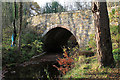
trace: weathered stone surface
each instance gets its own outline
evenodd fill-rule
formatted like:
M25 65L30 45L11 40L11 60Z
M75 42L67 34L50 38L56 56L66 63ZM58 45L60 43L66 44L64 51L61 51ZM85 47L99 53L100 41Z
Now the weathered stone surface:
M80 46L85 45L86 45L89 40L89 35L91 34L95 34L95 27L93 26L94 24L93 25L94 21L93 23L92 12L89 10L85 10L87 11L82 11L66 12L57 13L43 14L32 17L33 18L27 21L31 21L31 25L34 27L39 27L39 30L38 30L43 36L47 35L48 37L47 33L51 31L53 29L57 27L60 27L65 29L69 31L67 32L71 32L75 37L77 41ZM62 32L61 33L59 33L56 31L55 30L54 34L58 34L60 35L58 36L62 36L62 33L63 33L66 34L68 34L61 31L58 32ZM51 39L49 39L47 38L48 40L52 40L52 38L53 37L55 37L55 35L53 35L53 32L52 34L51 32L51 37L50 37ZM55 44L55 41L54 43L50 43L51 44L50 47L53 44ZM65 39L64 40L64 41L68 39L67 38ZM57 38L61 40L63 39ZM49 43L49 41L47 42Z

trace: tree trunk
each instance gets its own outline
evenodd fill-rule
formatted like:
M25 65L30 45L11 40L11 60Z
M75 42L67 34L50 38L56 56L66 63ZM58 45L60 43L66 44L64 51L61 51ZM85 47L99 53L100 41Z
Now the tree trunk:
M95 20L94 18L94 20L96 29L96 37L97 47L98 61L100 65L100 67L102 66L106 67L107 66L111 66L114 62L114 60L112 52L112 45L110 31L109 24L109 20L107 8L106 2L93 2L93 6L92 11L94 15Z
M21 53L21 33L22 21L22 2L20 2L20 24L19 31L18 44L18 49L20 55Z
M16 0L14 3L15 11L15 15L13 24L14 26L14 33L13 31L14 35L14 45L15 43L17 34L16 36L16 28L15 24L16 18Z

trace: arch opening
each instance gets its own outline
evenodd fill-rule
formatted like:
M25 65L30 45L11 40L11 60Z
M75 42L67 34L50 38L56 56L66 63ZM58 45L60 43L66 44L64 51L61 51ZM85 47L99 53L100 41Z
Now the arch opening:
M44 50L44 51L49 52L62 52L63 50L62 49L64 45L66 48L69 47L76 47L74 46L78 45L77 41L74 35L68 30L64 28L60 27L55 27L57 28L54 28L50 30L43 36Z

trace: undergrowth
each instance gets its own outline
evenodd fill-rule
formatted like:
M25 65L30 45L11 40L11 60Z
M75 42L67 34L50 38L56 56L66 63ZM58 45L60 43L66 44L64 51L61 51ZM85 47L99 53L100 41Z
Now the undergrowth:
M120 64L119 66L120 62L120 57L119 59L120 55L117 53L120 53L120 51L117 51L113 50L114 54L113 52L113 56L114 58L116 63L116 67L115 68L105 67L99 68L99 65L97 61L97 56L95 55L91 57L87 57L83 55L79 56L74 64L75 67L66 73L66 75L63 75L63 78L101 78L99 79L103 78L107 79L112 78L116 78L116 79L120 78L120 76L118 70L120 70Z
M66 73L66 72L70 71L73 66L74 59L73 61L72 57L68 56L68 52L67 54L66 49L62 50L64 51L63 56L62 58L58 57L57 62L59 63L60 67L58 67L55 65L52 66L56 68L60 71L61 74L65 75Z
M10 65L16 63L21 63L30 59L32 56L37 55L41 53L42 53L43 49L42 48L43 43L42 42L41 37L36 34L38 33L35 33L35 31L28 29L30 30L24 31L24 29L21 37L21 54L18 53L18 48L17 44L18 46L17 42L18 36L16 38L16 42L15 46L11 47L11 41L12 29L9 29L9 27L4 29L3 30L3 34L2 49L2 57L3 61L2 62L3 66L6 65Z

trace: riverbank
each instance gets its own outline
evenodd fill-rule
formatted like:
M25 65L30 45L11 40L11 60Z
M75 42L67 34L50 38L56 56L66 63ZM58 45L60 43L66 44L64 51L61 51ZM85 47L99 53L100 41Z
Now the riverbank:
M30 59L31 60L25 62L21 64L17 64L13 66L9 66L6 70L3 71L4 73L3 77L2 75L3 79L7 80L5 79L13 79L22 78L26 79L29 78L33 79L36 78L34 79L43 78L49 78L54 79L52 78L57 78L59 74L59 71L54 67L52 66L54 65L58 65L56 60L57 58L57 56L62 56L62 53L44 53L41 55L42 54L34 56Z
M115 60L116 66L114 68L106 67L99 68L99 64L98 64L96 55L91 57L79 56L79 57L76 62L75 65L75 67L71 70L68 72L67 73L67 74L62 77L65 78L74 78L72 79L78 78L83 79L81 78L94 79L116 79L116 80L120 79L120 59L117 59L120 57L119 53L113 53L114 58Z

